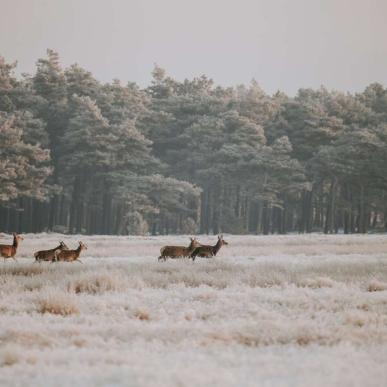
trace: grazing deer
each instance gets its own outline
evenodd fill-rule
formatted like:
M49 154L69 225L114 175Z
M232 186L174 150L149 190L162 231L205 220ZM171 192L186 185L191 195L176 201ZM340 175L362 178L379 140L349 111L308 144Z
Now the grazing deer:
M87 249L87 246L80 241L79 244L78 248L75 250L56 250L55 253L55 261L63 261L70 262L77 261L81 263L83 263L79 258L81 251Z
M16 261L17 261L15 257L20 240L21 242L24 238L20 235L15 234L17 233L13 233L13 244L11 245L0 245L0 254L4 259L4 263L7 257L8 258L12 258Z
M158 258L159 261L162 260L166 261L167 258L172 258L189 257L194 250L196 248L202 245L195 239L197 238L190 238L191 241L188 247L180 246L165 246L160 249L161 254Z
M60 244L56 248L48 250L44 250L38 251L34 253L35 261L35 262L46 261L53 261L55 257L55 252L58 250L69 250L69 249L66 244L62 241L60 241Z
M194 249L190 255L190 256L194 262L196 256L210 258L216 255L220 249L223 245L228 245L228 243L224 240L222 235L218 236L218 240L216 244L214 246L208 245L202 245Z

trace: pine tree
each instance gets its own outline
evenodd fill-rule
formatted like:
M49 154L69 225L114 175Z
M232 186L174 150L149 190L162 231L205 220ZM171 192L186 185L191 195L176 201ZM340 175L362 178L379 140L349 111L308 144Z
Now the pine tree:
M15 116L2 113L0 115L0 201L7 202L22 197L35 198L41 200L46 199L48 191L45 181L52 171L48 163L50 159L49 151L40 147L39 145L32 145L23 141L23 132L22 128L17 126L17 122Z

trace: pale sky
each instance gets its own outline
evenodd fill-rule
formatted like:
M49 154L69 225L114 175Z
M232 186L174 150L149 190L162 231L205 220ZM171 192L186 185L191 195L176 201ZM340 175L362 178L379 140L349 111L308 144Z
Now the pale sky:
M134 81L145 87L148 83L154 62L166 69L169 74L179 80L205 74L224 86L249 83L254 77L265 91L272 93L279 89L291 95L300 87L318 87L323 84L329 88L345 91L362 91L367 84L377 81L387 85L387 0L135 0L0 0L0 53L9 61L18 60L18 71L32 73L36 60L44 55L48 47L59 52L62 62L66 66L76 62L93 73L98 80L107 81L117 78L123 81Z

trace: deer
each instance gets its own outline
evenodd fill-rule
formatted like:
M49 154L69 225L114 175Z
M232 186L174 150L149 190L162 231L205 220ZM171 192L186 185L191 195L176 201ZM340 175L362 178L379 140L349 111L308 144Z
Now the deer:
M188 247L180 246L163 246L160 250L160 254L162 254L158 257L158 261L162 260L166 261L167 258L174 258L189 257L194 250L196 248L202 245L195 239L197 238L190 238L191 241Z
M4 259L4 263L7 258L11 258L15 261L17 262L16 258L15 257L19 244L24 238L20 235L13 233L13 244L11 245L5 245L1 244L0 247L0 254Z
M43 250L35 252L34 255L35 259L35 263L37 262L46 261L50 261L52 262L55 257L55 252L58 250L69 250L68 246L62 241L60 241L60 245L55 248L47 250Z
M77 261L81 263L83 263L79 258L81 251L87 249L87 246L80 241L79 240L79 245L77 249L73 250L59 250L59 249L55 251L55 256L54 260L57 262L58 261L72 262Z
M194 261L196 257L196 256L208 258L213 258L211 257L216 256L220 249L223 245L228 245L228 241L227 243L223 238L223 235L219 235L217 243L213 246L209 245L202 245L198 247L197 247L191 252L190 257Z

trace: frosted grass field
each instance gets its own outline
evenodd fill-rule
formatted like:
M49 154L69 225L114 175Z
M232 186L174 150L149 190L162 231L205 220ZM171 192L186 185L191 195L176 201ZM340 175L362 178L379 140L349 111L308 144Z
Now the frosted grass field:
M73 237L41 234L26 235L18 253L18 262L0 262L0 385L11 386L387 386L387 236L278 236L258 237L224 236L229 245L222 248L217 258L209 260L199 258L193 263L187 260L170 260L165 263L158 263L159 248L165 244L188 244L188 237ZM80 257L84 263L33 264L32 253L40 248L51 248L61 240L74 249L80 239L88 245L88 250ZM217 237L198 237L201 242L215 242ZM12 240L9 236L1 235L1 243Z

